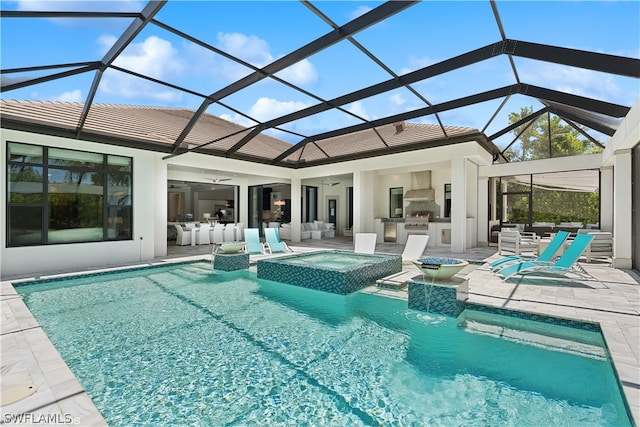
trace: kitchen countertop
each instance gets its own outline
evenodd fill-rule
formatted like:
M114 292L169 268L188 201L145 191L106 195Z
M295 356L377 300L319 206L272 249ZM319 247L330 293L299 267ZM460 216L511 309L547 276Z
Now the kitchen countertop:
M451 223L450 218L439 218L435 219L419 218L407 218L404 217L400 218L378 218L383 222L390 222L403 223L410 219L411 221L418 220L419 220L431 223L433 222L438 223Z

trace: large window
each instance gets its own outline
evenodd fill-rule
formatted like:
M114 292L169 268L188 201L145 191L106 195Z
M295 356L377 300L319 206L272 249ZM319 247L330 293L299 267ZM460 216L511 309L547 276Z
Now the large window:
M551 224L581 224L579 228L585 227L598 228L600 220L600 178L598 170L581 170L583 171L560 172L513 176L500 178L501 197L498 199L501 222L530 225L538 223Z
M444 217L446 218L450 218L451 216L452 198L452 193L451 184L449 183L444 185Z
M7 202L8 246L41 245L63 243L114 240L127 240L132 238L132 159L128 157L98 154L65 149L44 147L10 142L7 146L8 172L8 195Z
M312 222L318 219L318 187L307 186L305 187L306 197L306 217L304 222Z
M390 218L403 218L403 187L393 187L395 188L390 188L389 201L390 210L389 215Z

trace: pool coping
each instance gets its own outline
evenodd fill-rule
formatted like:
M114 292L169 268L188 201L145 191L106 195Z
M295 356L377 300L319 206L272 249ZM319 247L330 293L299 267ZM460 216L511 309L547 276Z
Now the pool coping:
M479 267L466 277L469 284L469 303L599 324L633 422L637 426L640 419L640 366L638 353L640 348L640 280L632 272L612 269L607 270L603 273L611 291L602 297L592 292L597 290L571 289L569 293L561 287L549 287L508 285L494 277L487 269ZM24 284L35 281L113 272L152 267L169 266L173 264L210 261L210 255L157 261L122 267L100 269L78 273L64 273L32 278L0 280L0 304L2 317L0 339L3 383L29 378L37 387L39 391L30 397L0 408L2 419L7 420L6 416L26 414L29 420L45 425L42 420L64 421L71 424L91 426L107 426L106 422L22 300L12 283ZM402 291L374 288L361 290L387 297L406 299ZM582 296L584 305L572 303L573 291L591 295L588 306ZM623 311L609 308L621 304L629 305L631 310ZM612 271L627 277L617 281L609 276ZM611 289L619 287L611 285L619 285L628 289Z
M33 424L48 425L55 424L93 426L107 426L106 422L90 398L31 313L20 296L10 282L2 282L0 302L2 317L0 344L2 355L2 377L3 388L33 384L37 390L34 394L0 408L1 419L8 425L23 424Z

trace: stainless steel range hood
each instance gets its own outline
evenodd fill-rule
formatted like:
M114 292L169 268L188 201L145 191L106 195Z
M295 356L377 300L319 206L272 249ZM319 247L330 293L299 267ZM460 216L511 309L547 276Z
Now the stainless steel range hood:
M431 201L435 199L435 189L420 189L418 190L410 190L405 193L404 197L404 201Z
M431 186L431 171L425 171L421 172L411 172L411 190L408 190L403 197L404 201L431 201L435 199L435 190Z

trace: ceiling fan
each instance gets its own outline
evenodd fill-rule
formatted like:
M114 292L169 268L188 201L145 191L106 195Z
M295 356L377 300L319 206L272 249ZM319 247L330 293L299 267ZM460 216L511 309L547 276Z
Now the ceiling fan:
M220 178L216 177L214 178L208 178L214 183L218 183L222 182L229 181L232 179L230 178Z
M173 182L169 184L168 188L170 189L185 188L189 187L189 185L183 182Z
M332 182L330 183L323 183L323 185L329 186L331 187L337 185L341 184L339 183L341 182Z

